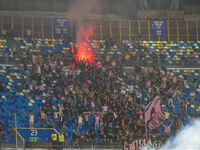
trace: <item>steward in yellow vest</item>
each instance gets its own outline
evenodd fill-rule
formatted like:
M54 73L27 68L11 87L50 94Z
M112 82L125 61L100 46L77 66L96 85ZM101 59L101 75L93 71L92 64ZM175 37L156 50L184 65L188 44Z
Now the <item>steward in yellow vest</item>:
M55 134L52 134L52 141L57 141L57 134L53 133Z
M57 138L57 134L55 132L51 135L52 141L52 149L55 150L57 149L57 144L58 146L57 140L58 142Z
M64 142L64 135L62 134L60 135L59 136L59 142Z
M62 150L64 146L64 136L62 132L59 136L59 150Z

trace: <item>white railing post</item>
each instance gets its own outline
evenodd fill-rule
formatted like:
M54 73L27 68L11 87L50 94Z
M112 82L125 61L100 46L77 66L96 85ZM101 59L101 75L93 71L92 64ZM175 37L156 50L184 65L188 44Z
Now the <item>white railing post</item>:
M18 142L17 137L17 116L15 112L15 132L16 144L16 150L18 149L18 145L17 140Z

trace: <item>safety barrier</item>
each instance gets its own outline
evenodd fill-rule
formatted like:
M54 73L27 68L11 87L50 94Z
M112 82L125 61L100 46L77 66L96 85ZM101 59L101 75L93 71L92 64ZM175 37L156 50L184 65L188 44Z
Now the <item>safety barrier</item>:
M84 19L83 24L90 24L93 30L90 34L90 40L100 40L111 37L117 40L134 40L134 38L138 36L138 33L141 33L142 39L150 41L190 41L198 41L199 39L200 21L195 21L173 20L167 20L167 36L153 36L151 33L151 20L116 20L104 18L99 19L94 19L96 20L88 19ZM26 37L26 29L28 28L32 30L32 38L59 38L65 39L70 35L64 34L58 34L54 33L54 17L43 16L39 17L23 16L10 16L0 16L0 26L1 32L5 26L8 31L13 29L15 36L20 37ZM70 38L75 39L77 23L70 21L70 33L71 31Z

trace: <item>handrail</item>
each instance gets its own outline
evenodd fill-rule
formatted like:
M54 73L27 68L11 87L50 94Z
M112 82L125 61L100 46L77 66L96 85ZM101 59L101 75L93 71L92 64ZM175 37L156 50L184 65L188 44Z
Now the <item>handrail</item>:
M22 140L23 148L25 148L25 140L24 139L18 131L14 128L13 128L16 133L17 131L17 134L20 138Z
M53 128L55 132L59 135L61 134L54 128Z

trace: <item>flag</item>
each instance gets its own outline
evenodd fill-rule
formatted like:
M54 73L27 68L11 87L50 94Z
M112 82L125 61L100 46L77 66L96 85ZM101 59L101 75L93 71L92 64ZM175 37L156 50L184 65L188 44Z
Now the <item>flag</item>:
M153 101L150 102L145 109L145 123L146 129L154 129L160 126L166 118L165 117L164 115L161 111L161 104L160 106L161 101L159 96L156 96Z
M88 83L91 84L91 80L87 80Z

